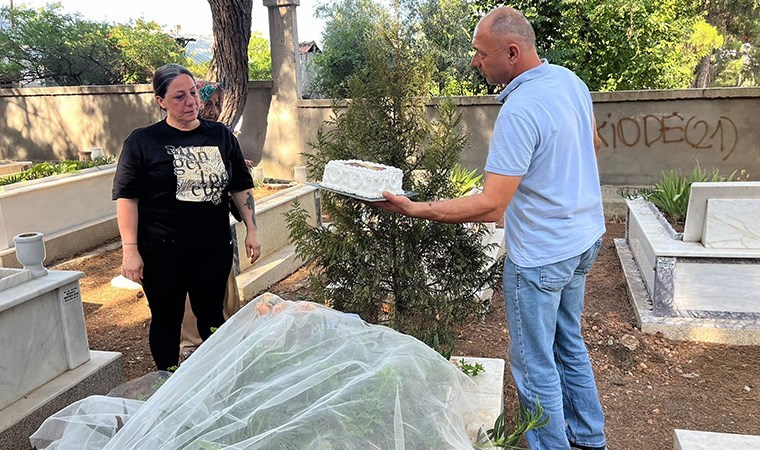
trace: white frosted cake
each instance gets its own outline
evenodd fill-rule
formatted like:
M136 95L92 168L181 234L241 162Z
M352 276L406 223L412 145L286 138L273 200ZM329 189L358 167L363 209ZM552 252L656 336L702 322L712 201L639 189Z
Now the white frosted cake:
M397 168L376 163L358 160L332 160L327 163L324 170L321 186L347 193L367 198L377 198L382 197L382 191L388 191L395 194L403 194L402 184L403 172Z

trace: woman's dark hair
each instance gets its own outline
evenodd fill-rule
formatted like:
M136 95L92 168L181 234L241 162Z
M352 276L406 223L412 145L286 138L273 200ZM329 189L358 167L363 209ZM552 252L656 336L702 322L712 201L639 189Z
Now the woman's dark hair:
M176 77L182 74L185 74L189 76L195 81L193 74L185 67L179 64L173 63L169 63L156 69L153 76L152 84L155 95L163 98L165 95L169 85Z

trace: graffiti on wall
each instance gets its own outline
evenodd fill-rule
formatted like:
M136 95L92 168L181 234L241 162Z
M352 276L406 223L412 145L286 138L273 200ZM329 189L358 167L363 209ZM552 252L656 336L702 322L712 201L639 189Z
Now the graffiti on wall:
M739 136L737 126L729 117L721 116L716 119L704 119L692 114L683 114L675 112L668 115L649 114L636 117L625 116L615 119L608 113L606 119L597 123L598 132L604 146L613 149L624 147L641 147L649 148L655 145L687 145L696 150L713 150L721 153L724 161L728 159L736 148Z

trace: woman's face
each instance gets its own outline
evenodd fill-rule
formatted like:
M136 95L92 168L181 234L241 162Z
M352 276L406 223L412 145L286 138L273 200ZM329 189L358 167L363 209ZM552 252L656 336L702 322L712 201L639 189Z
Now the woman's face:
M200 101L194 80L189 76L185 74L181 74L172 80L168 87L164 97L156 97L159 105L166 111L170 122L183 123L188 123L197 119L199 109Z
M204 104L203 108L200 113L200 118L212 121L217 121L220 115L223 101L221 91L218 87L217 89L213 91L209 98Z

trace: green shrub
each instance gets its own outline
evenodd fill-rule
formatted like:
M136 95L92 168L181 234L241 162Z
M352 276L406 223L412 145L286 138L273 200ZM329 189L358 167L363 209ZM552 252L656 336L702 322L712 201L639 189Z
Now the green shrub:
M396 215L344 196L322 192L322 205L330 220L330 228L312 228L307 223L308 214L298 206L287 215L289 229L298 254L316 268L311 279L315 300L342 311L358 313L366 322L383 324L416 337L443 354L449 353L455 342L454 326L479 311L478 291L500 287L500 266L486 253L490 247L482 243L487 227L446 224ZM349 100L345 109L335 106L331 119L318 130L315 152L304 155L310 178L320 179L327 161L338 159L361 159L397 167L403 171L403 189L417 192L416 201L430 201L459 195L479 185L479 177L472 171L455 167L468 141L451 101L442 101L437 108L437 119L431 121L426 113L425 87L430 75L430 62L416 54L399 39L392 24L383 29L384 40L377 42L364 70L349 81Z
M74 161L68 160L55 163L46 162L34 164L33 166L26 170L6 176L0 177L0 186L8 185L20 182L33 180L55 175L66 173L71 173L85 169L115 163L116 157L103 157L97 158L91 161Z
M737 170L726 176L721 175L717 168L710 172L701 168L699 162L688 177L672 169L668 172L662 171L660 181L651 188L641 188L630 191L619 191L622 196L629 198L641 197L652 203L674 223L682 223L685 219L688 207L691 185L695 182L726 182L742 180L747 177L746 171L742 170L737 179Z

